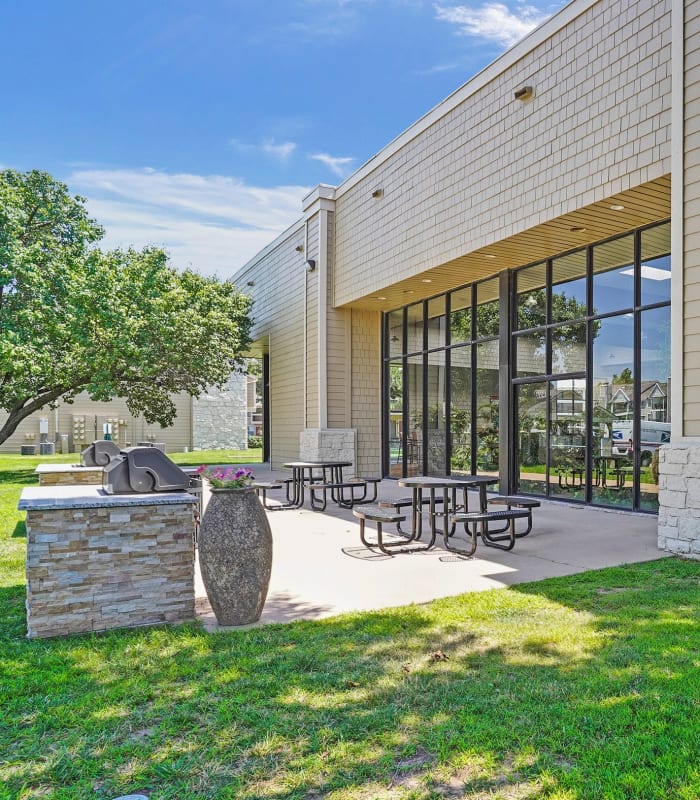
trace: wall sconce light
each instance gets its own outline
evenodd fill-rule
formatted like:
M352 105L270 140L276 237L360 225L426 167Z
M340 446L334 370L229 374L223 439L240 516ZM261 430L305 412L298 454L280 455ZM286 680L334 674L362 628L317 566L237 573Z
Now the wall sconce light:
M299 253L305 252L304 251L304 245L302 244L295 246L295 251Z
M524 101L530 99L533 95L534 91L532 86L526 85L521 87L514 92L514 98L517 100Z
M306 267L308 272L313 272L316 268L316 261L312 259L308 259L306 263Z
M253 281L255 280L249 280L246 285L250 287L253 287L255 282Z
M372 198L377 199L383 198L384 192L383 188L378 188L374 190L373 190L371 194Z

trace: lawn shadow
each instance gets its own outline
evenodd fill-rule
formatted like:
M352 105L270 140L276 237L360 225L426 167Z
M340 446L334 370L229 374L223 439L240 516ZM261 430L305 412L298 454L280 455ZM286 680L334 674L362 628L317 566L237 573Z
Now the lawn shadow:
M11 535L11 538L26 538L26 525L25 521L18 521L15 526Z
M696 703L700 682L695 662L700 631L700 566L665 560L441 600L431 604L208 635L197 625L131 630L42 642L13 642L5 657L16 677L7 723L8 738L0 746L22 753L22 761L9 776L8 790L70 789L74 798L108 797L138 791L165 797L235 797L265 800L322 798L337 792L349 798L459 797L532 798L549 796L679 798L697 796L700 729ZM127 758L128 771L114 768Z

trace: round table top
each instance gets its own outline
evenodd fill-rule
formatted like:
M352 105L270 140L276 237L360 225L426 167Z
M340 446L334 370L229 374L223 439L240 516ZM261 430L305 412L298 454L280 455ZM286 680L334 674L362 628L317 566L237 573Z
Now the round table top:
M450 488L466 486L475 486L481 484L489 485L498 482L498 477L480 475L461 475L457 476L446 477L428 476L413 476L399 479L398 484L403 487L410 488Z
M284 468L298 469L307 468L318 468L347 467L352 466L352 462L348 461L299 461L297 462L290 462L283 464Z

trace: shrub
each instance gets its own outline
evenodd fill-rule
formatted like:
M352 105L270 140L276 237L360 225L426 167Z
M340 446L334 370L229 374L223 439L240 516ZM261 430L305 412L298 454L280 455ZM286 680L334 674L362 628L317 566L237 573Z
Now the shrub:
M248 436L248 449L257 449L262 448L262 436Z

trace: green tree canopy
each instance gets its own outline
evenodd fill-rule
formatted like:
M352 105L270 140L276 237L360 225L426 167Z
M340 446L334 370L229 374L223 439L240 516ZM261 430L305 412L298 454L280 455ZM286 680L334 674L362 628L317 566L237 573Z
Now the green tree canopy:
M233 370L244 367L243 356L250 342L250 300L230 282L204 277L191 271L180 273L168 265L166 253L157 248L104 252L95 247L104 230L87 216L83 198L70 196L66 186L41 171L22 173L0 170L0 407L9 413L0 431L0 444L8 438L24 418L46 405L70 401L83 390L93 399L106 401L116 397L124 398L132 415L142 414L149 423L172 424L176 411L171 396L182 391L197 396L209 385L222 386Z

